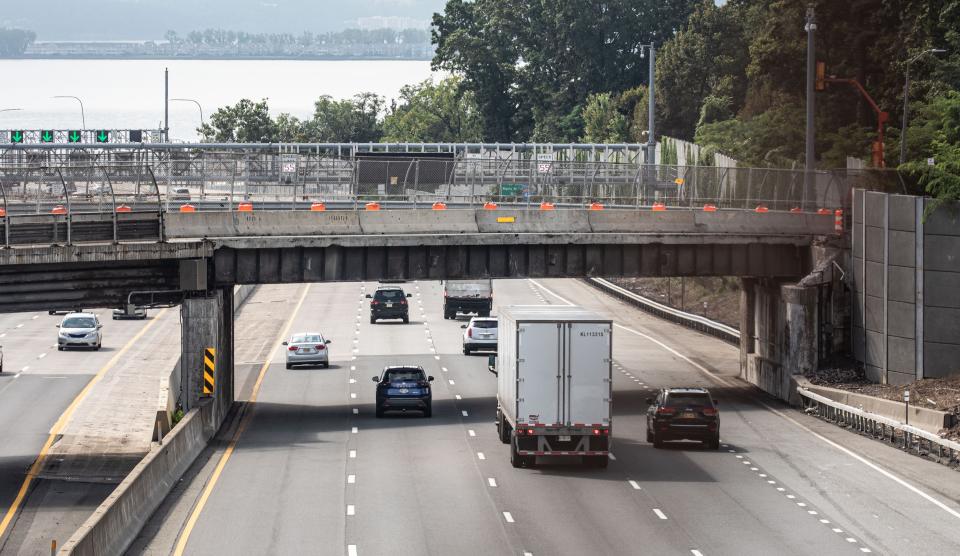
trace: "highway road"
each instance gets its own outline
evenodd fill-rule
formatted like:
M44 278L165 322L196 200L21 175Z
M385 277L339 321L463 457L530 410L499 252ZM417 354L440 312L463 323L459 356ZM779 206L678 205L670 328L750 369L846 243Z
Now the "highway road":
M61 428L57 423L91 379L150 321L111 321L111 310L95 310L104 325L103 346L100 351L74 350L62 352L57 351L57 324L63 319L62 315L51 316L45 312L0 314L0 340L4 353L4 372L0 377L0 554L19 554L49 552L50 540L64 540L101 500L109 494L114 485L93 485L83 488L82 497L60 496L67 491L76 492L75 484L62 489L58 481L33 480L25 490L27 473Z
M461 355L459 322L442 320L440 285L434 281L405 284L413 296L410 324L369 324L366 294L377 284L339 283L298 286L288 331L320 331L333 340L331 369L284 368L282 350L276 348L259 372L253 408L202 456L147 526L130 554L449 554L817 554L947 554L960 552L960 485L956 472L826 424L762 397L736 379L738 350L721 342L651 317L574 280L495 281L496 304L579 304L615 318L614 455L606 471L543 461L535 469L513 469L508 462L508 447L498 441L494 424L496 378L486 370L486 357ZM708 386L720 400L722 449L715 452L687 443L660 450L645 442L645 399L660 386ZM434 415L374 418L374 376L387 364L422 364L434 378Z

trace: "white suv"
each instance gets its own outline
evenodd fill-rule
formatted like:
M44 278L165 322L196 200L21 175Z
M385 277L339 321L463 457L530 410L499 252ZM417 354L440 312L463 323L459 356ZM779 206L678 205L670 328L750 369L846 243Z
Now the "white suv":
M95 313L68 313L60 324L56 325L59 329L57 349L61 351L69 347L86 347L99 350L102 342L102 325Z
M472 317L468 324L462 325L461 328L465 330L463 334L463 351L464 355L468 355L475 350L491 350L495 352L497 350L498 336L498 321L496 317Z

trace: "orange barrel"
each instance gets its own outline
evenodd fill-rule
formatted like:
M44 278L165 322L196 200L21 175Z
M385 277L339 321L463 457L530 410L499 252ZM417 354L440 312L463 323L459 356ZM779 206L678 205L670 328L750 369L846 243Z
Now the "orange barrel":
M835 218L835 232L842 235L844 226L843 219L843 210L838 209L834 212Z
M379 203L375 202L368 202L365 206L365 210L370 211L379 211L381 207Z
M546 202L541 202L539 209L545 211L556 209L554 203Z
M498 206L496 203L492 202L486 202L483 206L484 211L485 210L496 210Z
M255 209L253 209L253 204L250 202L240 202L237 207L237 211L242 212L251 212Z
M326 210L325 203L321 202L313 202L311 205L310 210L316 212L322 212Z
M189 204L185 204L181 206L180 205L179 212L184 213L192 213L196 212L196 207L193 205Z
M51 214L58 215L63 215L67 214L67 212L66 208L62 205L57 205L51 209Z
M755 212L760 213L765 213L769 212L769 210L767 206L763 205L759 205L755 208Z
M132 212L132 208L124 204L120 204L116 209L116 213L127 213Z
M799 207L794 207L790 209L791 214L792 213L802 213L802 209Z
M598 202L594 202L589 205L589 210L594 211L604 210L604 205Z
M6 212L5 208L0 208L0 217L4 217L6 216Z
M712 204L705 204L703 208L703 211L708 212L717 212L717 209L718 210L716 206Z
M651 210L656 211L667 211L666 206L662 203L654 203L652 206Z
M824 208L820 208L817 212L818 215L828 215L832 214L832 210Z
M446 203L437 201L439 202L434 202L432 205L432 210L444 210L448 209Z

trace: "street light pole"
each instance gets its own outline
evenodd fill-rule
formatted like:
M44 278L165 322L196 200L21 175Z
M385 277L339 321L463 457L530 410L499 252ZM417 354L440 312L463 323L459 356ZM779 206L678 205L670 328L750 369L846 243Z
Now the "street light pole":
M0 112L21 111L22 109L20 108L2 108L4 109L0 109Z
M80 105L82 121L83 129L86 130L85 117L85 113L83 104L81 99L78 97L70 95L58 95L51 98L64 99L73 99L77 101Z
M169 100L173 101L192 102L198 107L202 126L204 123L204 119L202 107L198 101L194 99L184 98L172 98Z
M900 143L900 157L899 161L900 165L905 164L906 154L906 146L909 100L910 74L911 65L926 54L934 54L945 53L947 50L939 49L928 49L918 54L907 61L904 90L904 104L903 108L901 132Z
M814 187L815 151L815 68L815 34L817 27L814 6L810 4L807 11L805 29L807 33L807 64L806 87L806 134L805 157L805 182L803 198L803 204L806 205L810 202Z
M655 45L652 41L649 45L640 45L640 57L644 59L644 49L649 50L650 54L649 64L648 89L648 136L646 148L646 164L653 164L655 160L656 145L655 136L655 60L656 54L655 49Z

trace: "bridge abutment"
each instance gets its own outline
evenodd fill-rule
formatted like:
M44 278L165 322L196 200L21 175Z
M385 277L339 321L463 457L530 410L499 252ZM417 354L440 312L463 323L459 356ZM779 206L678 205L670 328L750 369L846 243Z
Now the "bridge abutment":
M181 379L180 404L185 412L203 403L212 403L213 427L219 427L234 401L234 345L234 297L233 288L218 288L200 297L187 297L181 306L182 334ZM205 353L208 348L214 348L214 386L212 394L204 394L203 387L204 383Z

